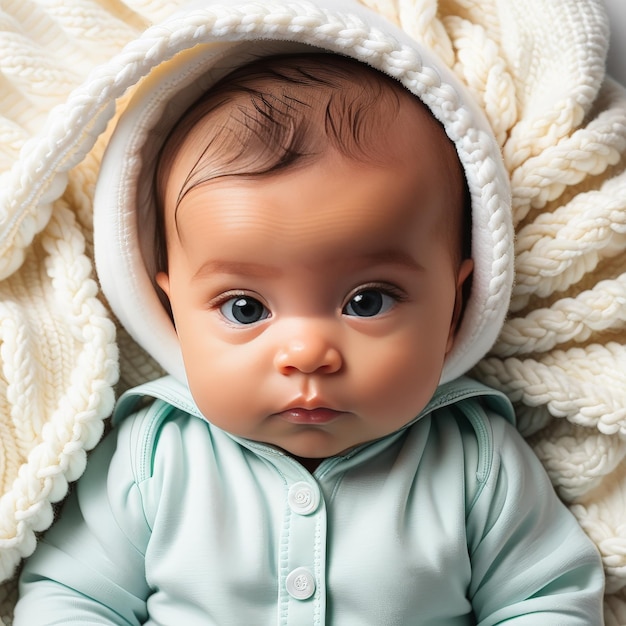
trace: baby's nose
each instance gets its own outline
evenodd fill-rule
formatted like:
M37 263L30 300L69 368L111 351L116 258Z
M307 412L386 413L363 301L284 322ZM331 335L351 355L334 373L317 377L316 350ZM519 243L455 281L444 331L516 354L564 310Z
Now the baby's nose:
M317 333L305 331L297 337L289 338L277 351L274 361L275 368L282 374L287 375L298 372L308 374L318 373L329 374L334 373L341 369L343 361L340 351L329 339Z

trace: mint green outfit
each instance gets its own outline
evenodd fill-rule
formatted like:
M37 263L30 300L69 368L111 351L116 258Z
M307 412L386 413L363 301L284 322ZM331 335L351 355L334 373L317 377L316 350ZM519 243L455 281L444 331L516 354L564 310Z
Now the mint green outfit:
M504 396L464 377L441 386L427 408L410 425L391 435L322 462L313 475L278 449L230 435L204 421L185 387L168 377L131 391L121 398L114 417L116 427L92 454L85 473L63 511L24 569L14 626L53 624L133 624L201 626L331 625L346 626L568 625L602 625L603 573L599 555L568 510L559 502L539 461L514 428L512 408ZM152 403L141 402L144 395L156 398Z

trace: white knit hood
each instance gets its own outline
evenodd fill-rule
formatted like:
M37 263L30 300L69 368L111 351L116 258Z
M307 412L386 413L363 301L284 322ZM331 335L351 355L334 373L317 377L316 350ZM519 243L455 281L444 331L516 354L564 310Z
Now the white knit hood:
M454 144L465 172L471 198L473 274L471 293L455 343L445 363L441 382L449 381L473 367L495 342L507 312L513 278L513 232L508 175L490 125L466 88L433 52L374 12L353 1L272 0L261 3L211 0L193 4L168 19L159 27L176 45L133 95L113 133L104 156L94 201L94 237L97 270L104 294L124 327L166 370L180 380L185 380L182 358L173 324L160 302L154 287L155 270L153 246L156 210L152 193L155 159L168 132L184 110L225 73L259 56L312 48L341 53L368 64L396 79L430 108Z

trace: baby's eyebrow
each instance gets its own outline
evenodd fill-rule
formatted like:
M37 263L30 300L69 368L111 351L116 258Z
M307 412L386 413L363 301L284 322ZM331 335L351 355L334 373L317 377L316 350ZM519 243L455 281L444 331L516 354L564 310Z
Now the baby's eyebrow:
M194 278L201 278L215 274L228 274L242 276L248 276L262 278L273 278L278 276L282 273L280 269L258 263L249 262L233 261L218 259L214 259L206 262L195 272Z

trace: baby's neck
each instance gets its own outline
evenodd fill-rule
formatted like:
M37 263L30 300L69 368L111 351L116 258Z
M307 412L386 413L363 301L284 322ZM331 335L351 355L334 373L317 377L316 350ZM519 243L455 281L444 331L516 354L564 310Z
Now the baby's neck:
M312 474L317 468L324 460L323 458L308 458L291 455L293 458Z

